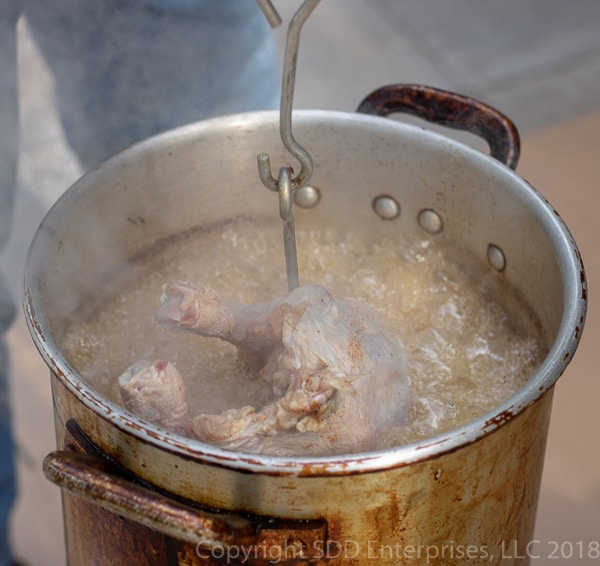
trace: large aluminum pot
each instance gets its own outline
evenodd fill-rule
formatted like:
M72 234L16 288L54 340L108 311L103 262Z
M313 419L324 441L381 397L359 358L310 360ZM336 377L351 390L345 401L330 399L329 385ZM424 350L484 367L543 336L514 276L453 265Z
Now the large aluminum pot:
M459 244L490 261L511 287L518 290L537 317L551 350L524 388L488 413L463 426L429 440L384 451L347 456L291 458L237 454L165 432L134 417L100 394L76 372L65 354L64 326L127 262L183 232L204 227L214 231L240 215L277 219L276 205L257 177L256 153L268 151L274 164L290 161L280 144L277 113L251 113L206 121L159 135L113 157L73 185L49 212L35 236L26 265L24 305L31 335L52 373L58 449L45 460L45 474L63 488L69 564L196 564L229 563L446 564L527 562L527 548L532 536L554 385L573 356L583 329L586 305L586 281L579 251L561 218L537 191L511 170L518 156L518 136L501 116L475 102L425 88L396 88L378 90L361 105L361 114L303 110L294 114L294 133L315 159L312 183L321 189L321 199L314 208L294 208L298 226L334 225L373 239L432 231L431 239ZM419 113L445 123L470 122L505 163L435 133L378 116L399 109L412 111L415 100L436 111ZM400 205L401 214L391 222L374 212L372 203L383 194ZM422 211L435 211L433 228L423 221Z

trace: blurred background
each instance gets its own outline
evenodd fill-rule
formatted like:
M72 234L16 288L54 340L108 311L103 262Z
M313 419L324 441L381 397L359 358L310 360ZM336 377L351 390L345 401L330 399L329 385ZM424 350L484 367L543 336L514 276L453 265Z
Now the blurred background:
M556 543L575 550L573 557L557 556L565 564L600 564L600 558L587 554L588 545L600 540L600 457L595 436L600 429L600 383L596 375L598 358L594 345L600 334L598 311L595 307L595 283L600 277L600 228L592 208L600 203L598 175L594 173L600 153L600 1L591 0L506 0L497 3L474 0L322 0L302 31L294 107L353 111L364 96L379 86L396 82L429 84L478 98L510 116L522 134L522 153L517 172L539 189L565 219L582 252L592 296L586 329L578 354L557 385L535 536L536 565L557 564L549 555ZM42 477L41 461L55 447L48 372L31 342L21 316L8 335L13 355L12 381L20 484L20 494L14 521L16 554L30 565L63 565L64 554L59 490ZM83 173L66 143L54 105L54 85L24 21L20 22L19 50L22 132L15 230L8 248L0 259L0 267L8 275L15 297L20 297L22 261L34 232L49 206ZM285 23L274 31L282 54L288 21L301 2L273 0Z

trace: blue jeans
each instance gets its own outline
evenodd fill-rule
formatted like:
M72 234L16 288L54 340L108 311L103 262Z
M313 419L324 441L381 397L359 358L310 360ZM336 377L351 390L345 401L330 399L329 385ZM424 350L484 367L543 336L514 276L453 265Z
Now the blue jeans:
M17 84L16 63L16 40L15 27L18 15L17 5L11 0L3 0L0 4L0 70L0 148L0 252L8 239L10 232L15 191L18 151ZM14 318L15 308L12 299L0 275L0 566L9 566L12 562L9 532L9 515L14 501L16 488L16 479L11 428L10 404L8 382L8 355L3 336Z
M14 502L16 490L16 478L13 454L13 442L10 423L10 414L9 395L7 378L8 356L4 342L0 340L0 511L0 557L0 566L10 565L12 561L9 536L9 512Z
M210 117L238 112L276 108L279 100L279 83L274 37L255 0L0 0L0 191L0 252L8 240L15 196L19 130L15 30L18 17L25 16L33 37L53 76L57 106L66 139L84 169L91 169L114 152L164 130ZM11 563L7 524L15 492L14 469L7 386L7 357L2 346L0 357L0 566ZM14 307L7 294L2 292L0 274L0 341L11 320Z
M274 36L255 0L20 0L34 38L54 77L58 109L67 140L85 170L89 170L112 153L164 130L213 116L278 107L280 80L275 71L277 65Z

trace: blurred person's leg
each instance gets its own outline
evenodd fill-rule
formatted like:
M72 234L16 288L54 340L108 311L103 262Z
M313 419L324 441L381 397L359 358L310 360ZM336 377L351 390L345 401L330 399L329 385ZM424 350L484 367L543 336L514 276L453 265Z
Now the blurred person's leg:
M34 37L54 75L59 110L67 138L85 168L91 168L110 154L130 144L172 127L217 115L275 107L278 100L275 50L272 34L254 0L100 0L92 2L77 0L24 0L25 9ZM16 26L21 0L1 0L0 5L0 186L0 251L9 238L15 194L18 151L18 116L16 60ZM8 388L8 356L1 338L14 317L14 303L2 284L0 290L0 566L11 563L8 522L15 495L15 477Z
M83 167L88 170L109 155L135 142L176 126L219 115L277 107L279 96L279 81L274 36L255 0L96 0L92 2L77 0L27 0L27 16L34 38L53 73L61 118L69 144L79 157Z
M0 473L0 566L7 566L13 564L10 540L10 518L16 492L16 480L13 442L10 418L10 407L8 381L8 356L4 341L0 339Z
M12 215L15 196L18 152L18 116L16 58L16 26L19 10L19 2L15 0L1 0L0 5L0 253L8 241L12 222ZM3 338L15 316L15 307L0 273L0 566L6 566L13 563L11 554L9 520L15 496L15 476L14 449L11 428L11 416L8 380L8 356Z

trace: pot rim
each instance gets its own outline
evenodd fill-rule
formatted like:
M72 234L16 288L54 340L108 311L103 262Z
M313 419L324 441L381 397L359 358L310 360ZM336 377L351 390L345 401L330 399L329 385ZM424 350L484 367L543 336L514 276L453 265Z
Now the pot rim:
M562 320L556 336L546 357L524 386L508 399L488 412L460 426L430 438L384 450L335 456L273 456L235 452L171 433L129 414L120 406L106 399L82 380L68 362L52 352L58 350L52 338L46 335L44 320L38 316L35 297L30 288L32 252L44 223L57 213L62 197L49 211L33 239L25 263L23 301L26 322L36 347L52 372L83 405L125 433L170 452L205 463L248 472L272 475L321 476L366 473L403 466L442 455L468 445L491 433L522 412L552 388L574 355L583 330L587 307L585 274L580 252L566 224L540 193L512 170L481 152L442 135L408 124L370 115L324 110L301 110L293 112L295 119L320 121L329 120L377 121L381 126L408 130L411 136L425 137L457 148L470 159L500 170L500 174L516 180L527 198L544 212L543 222L549 233L561 266L564 291ZM111 157L111 161L127 159L167 139L184 138L227 125L254 122L276 125L279 121L279 111L262 111L214 118L177 128L140 142ZM64 194L72 192L79 185L77 180Z

